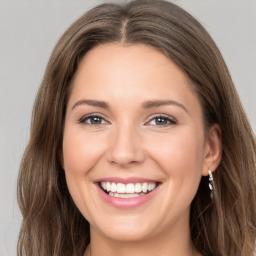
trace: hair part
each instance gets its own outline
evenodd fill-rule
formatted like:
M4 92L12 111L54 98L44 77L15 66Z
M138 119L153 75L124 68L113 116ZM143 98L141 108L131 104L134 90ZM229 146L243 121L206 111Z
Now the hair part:
M92 9L71 25L58 42L52 53L36 98L32 117L30 138L21 163L18 181L18 201L23 217L18 244L18 255L39 255L43 256L54 255L82 255L90 241L89 224L76 207L68 191L64 171L61 165L63 130L67 103L72 89L72 81L80 61L89 50L101 44L116 43L127 45L144 44L153 47L168 56L186 75L201 104L206 128L218 123L222 132L223 157L221 162L214 174L214 201L210 201L207 176L202 178L198 191L191 205L190 227L192 241L199 252L208 256L248 256L253 254L256 236L256 196L255 192L256 148L255 137L243 109L226 65L217 47L209 35L199 22L184 10L174 4L159 0L136 0L125 4L102 4Z

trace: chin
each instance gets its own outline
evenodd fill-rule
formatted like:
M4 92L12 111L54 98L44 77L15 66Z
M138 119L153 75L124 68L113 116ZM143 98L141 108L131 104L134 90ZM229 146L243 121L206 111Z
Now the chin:
M104 218L104 223L100 224L96 228L106 237L113 240L128 242L129 241L140 241L145 239L148 238L153 235L154 225L152 222L150 224L146 221L138 217L136 221L134 217L129 219L123 216L123 221L120 220L121 216L118 221L116 220L113 222Z

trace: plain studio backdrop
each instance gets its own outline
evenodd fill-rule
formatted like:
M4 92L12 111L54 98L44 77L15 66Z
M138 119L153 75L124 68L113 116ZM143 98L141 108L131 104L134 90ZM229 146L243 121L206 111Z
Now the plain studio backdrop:
M16 255L16 245L21 218L16 199L16 183L20 161L29 135L29 126L34 99L43 76L44 70L52 50L58 39L67 27L89 8L97 4L108 1L70 0L41 0L34 1L30 0L0 0L0 132L0 256L9 256ZM219 47L226 61L255 133L256 131L256 0L177 0L173 1L184 8L197 18L207 29Z

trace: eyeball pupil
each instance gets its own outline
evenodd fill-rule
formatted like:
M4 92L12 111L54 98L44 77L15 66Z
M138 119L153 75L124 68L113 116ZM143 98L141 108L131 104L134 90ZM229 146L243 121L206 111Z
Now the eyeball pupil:
M96 124L102 123L101 122L101 118L99 117L92 117L91 119L91 123Z
M160 125L168 123L166 122L168 121L164 118L159 117L159 118L156 119L156 124L160 124Z

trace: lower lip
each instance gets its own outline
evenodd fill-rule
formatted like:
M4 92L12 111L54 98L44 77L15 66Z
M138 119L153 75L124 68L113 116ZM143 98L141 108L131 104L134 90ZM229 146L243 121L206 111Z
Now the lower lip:
M154 190L149 193L138 197L130 198L120 198L108 195L100 188L98 184L96 184L97 187L101 198L107 203L111 206L116 208L125 209L129 209L138 207L143 204L147 202L155 196L159 189L160 185L157 186Z

